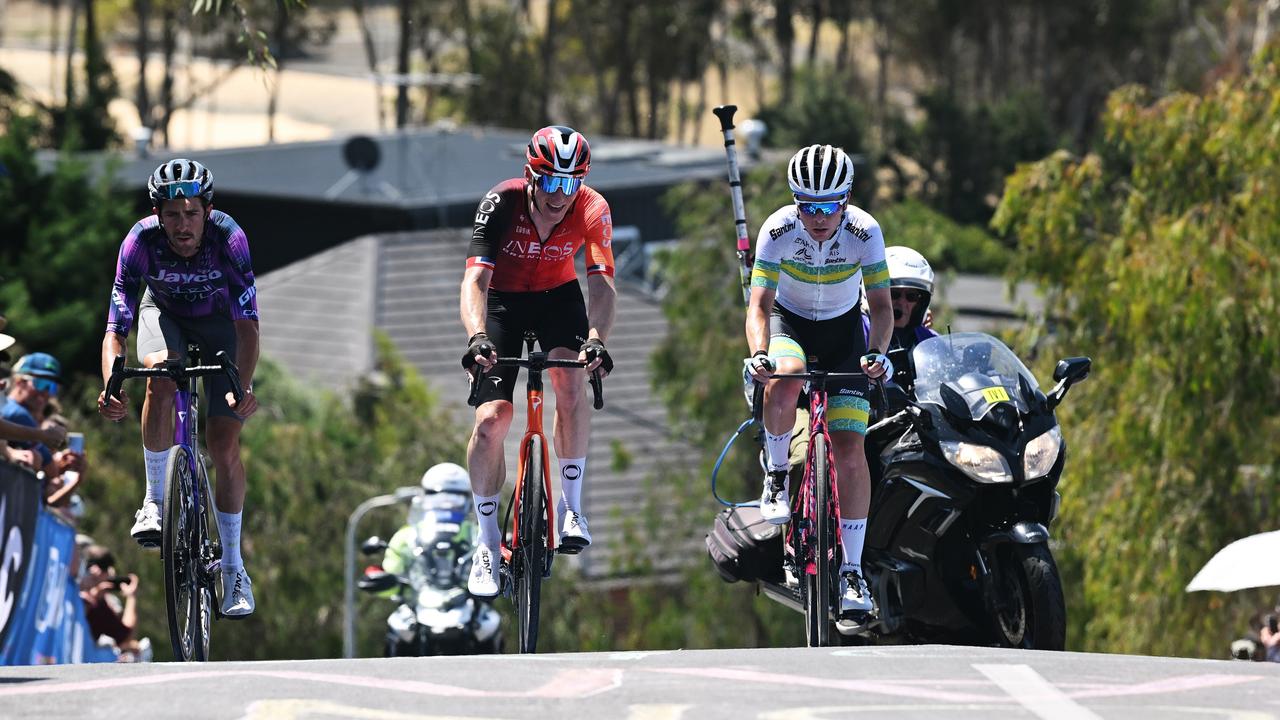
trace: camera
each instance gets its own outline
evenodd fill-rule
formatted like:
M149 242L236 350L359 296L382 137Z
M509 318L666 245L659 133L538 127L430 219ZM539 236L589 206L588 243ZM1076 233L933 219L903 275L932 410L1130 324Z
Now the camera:
M1265 619L1267 626L1272 633L1280 632L1280 618L1275 614L1268 614Z

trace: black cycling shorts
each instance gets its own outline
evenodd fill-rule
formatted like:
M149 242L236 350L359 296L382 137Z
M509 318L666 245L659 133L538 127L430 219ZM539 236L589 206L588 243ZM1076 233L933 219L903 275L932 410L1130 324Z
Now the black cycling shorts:
M860 358L867 353L861 311L857 304L845 314L828 320L809 320L790 311L775 302L771 313L769 354L771 358L794 357L804 361L806 368L834 372L862 373ZM865 434L869 415L868 381L864 374L856 378L833 380L827 383L828 401L827 418L830 431L850 431Z
M577 352L586 341L589 329L585 301L578 281L575 279L552 289L538 292L503 292L490 289L488 293L488 311L485 330L500 357L525 357L524 333L529 330L537 335L539 349L546 351L562 347ZM494 400L512 401L514 394L514 386L519 367L501 367L488 374L479 395L480 404Z
M224 350L233 361L237 356L237 338L234 322L227 316L210 316L198 318L185 318L165 313L156 305L148 289L140 302L136 327L136 347L139 360L150 354L167 350L168 357L186 360L187 343L194 343L200 347L202 365L216 365L215 354ZM231 389L230 380L223 374L205 376L202 380L209 416L227 417L243 422L228 403L225 396Z

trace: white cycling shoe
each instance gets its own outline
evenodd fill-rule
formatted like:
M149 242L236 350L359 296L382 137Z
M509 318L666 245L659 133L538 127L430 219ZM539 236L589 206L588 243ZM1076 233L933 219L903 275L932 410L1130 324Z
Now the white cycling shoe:
M787 523L790 519L789 497L786 480L788 471L771 471L766 474L760 504L760 511L763 519L771 524L778 525Z
M500 590L500 576L499 551L484 544L478 544L472 559L472 568L468 580L468 590L473 596L488 597L496 596Z
M573 555L579 553L591 544L591 537L585 516L581 513L568 510L566 503L561 499L558 510L561 521L558 549L560 553Z
M145 502L135 515L135 522L131 529L130 534L139 545L145 548L157 548L161 543L162 534L161 521L161 514L159 506L156 502Z
M865 580L857 570L847 568L840 571L840 619L858 624L864 623L874 612L875 608L870 591Z
M246 569L242 568L227 568L222 571L223 600L221 610L223 616L232 619L239 619L249 616L255 611L256 605L252 590L252 583Z

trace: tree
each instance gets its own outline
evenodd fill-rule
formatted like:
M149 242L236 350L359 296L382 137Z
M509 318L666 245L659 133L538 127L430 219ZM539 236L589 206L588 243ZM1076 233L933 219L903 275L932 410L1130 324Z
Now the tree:
M1150 92L1130 85L1111 94L1101 121L1103 133L1094 152L1078 157L1063 150L1018 170L1009 180L993 224L1018 243L1010 278L1035 280L1047 294L1047 315L1058 319L1050 336L1044 323L1028 330L1026 342L1043 342L1042 356L1090 354L1094 373L1058 411L1071 449L1063 489L1060 559L1069 594L1069 642L1075 649L1218 657L1265 597L1261 591L1234 595L1186 594L1181 589L1215 550L1238 537L1280 525L1280 509L1274 501L1280 476L1279 337L1275 320L1280 302L1280 176L1280 147L1272 138L1280 92L1280 54L1274 46L1255 61L1251 74L1219 83L1203 96L1181 93L1158 99Z

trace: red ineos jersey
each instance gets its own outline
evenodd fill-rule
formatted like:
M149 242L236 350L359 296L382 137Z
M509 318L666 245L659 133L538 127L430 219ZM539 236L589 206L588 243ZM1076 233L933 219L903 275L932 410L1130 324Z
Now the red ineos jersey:
M591 188L583 186L578 190L575 203L545 241L541 242L529 213L525 179L515 178L497 185L486 194L477 208L467 267L480 266L494 269L490 287L501 292L537 292L551 289L576 279L574 256L584 244L587 249L587 274L614 275L614 261L611 249L612 229L610 209L603 197Z

